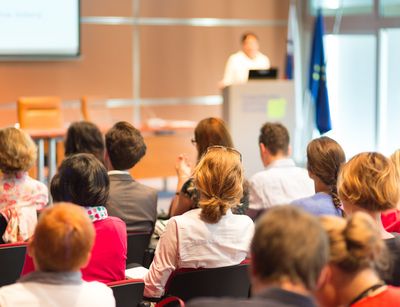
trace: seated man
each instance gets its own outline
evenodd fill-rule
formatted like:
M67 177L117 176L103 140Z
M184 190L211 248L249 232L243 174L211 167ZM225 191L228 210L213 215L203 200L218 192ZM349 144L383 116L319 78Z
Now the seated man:
M147 231L152 232L157 214L157 191L154 189L139 183L132 178L128 170L135 166L146 153L146 146L142 136L139 131L127 122L118 122L108 131L105 137L106 149L105 163L109 171L110 185L110 191L109 198L107 202L107 210L109 215L119 217L126 223L128 231Z
M260 153L262 162L266 169L259 172L252 176L250 180L250 192L249 209L247 214L254 218L263 210L271 207L277 205L287 204L296 199L307 197L315 194L313 181L308 176L307 170L296 166L293 160L289 158L290 154L289 135L288 130L281 123L274 123L266 122L260 130L259 143Z
M312 307L316 305L311 297L317 285L325 274L323 270L328 260L329 254L329 248L327 235L317 219L299 208L291 206L279 206L271 209L261 217L257 225L250 249L252 258L251 269L252 298L248 300L240 300L236 298L212 299L199 299L189 302L188 306L192 307L221 306L293 306Z
M94 241L95 233L93 225L84 209L75 205L67 203L61 203L44 211L41 215L33 236L28 246L28 252L33 258L37 271L23 277L15 284L0 288L0 306L4 307L11 306L97 306L112 307L116 305L111 289L99 282L87 282L82 280L80 269L86 266L89 260Z

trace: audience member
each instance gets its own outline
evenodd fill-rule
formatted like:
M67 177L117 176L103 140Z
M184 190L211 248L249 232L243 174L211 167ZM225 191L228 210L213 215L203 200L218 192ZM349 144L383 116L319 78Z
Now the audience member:
M387 247L381 237L380 230L370 216L362 212L355 212L347 221L342 218L331 216L326 216L321 218L322 225L327 231L330 241L330 260L328 266L329 273L316 294L319 302L322 307L334 307L341 306L362 307L377 306L394 307L399 305L400 299L400 288L385 285L378 272L387 270L390 264Z
M82 276L79 270L87 264L94 241L95 234L92 223L83 208L68 203L64 203L45 210L41 215L32 239L29 243L28 250L38 270L23 277L15 284L0 288L0 306L4 307L13 306L27 306L31 307L48 306L57 307L55 306L76 307L97 306L112 307L116 305L111 289L99 282L86 282L82 280Z
M296 167L294 162L290 157L289 132L282 124L266 122L262 127L260 131L259 142L259 146L262 163L266 169L257 173L250 178L250 201L248 213L251 217L256 218L261 211L276 205L287 204L296 199L310 196L315 193L312 180L308 177L306 169Z
M330 215L343 216L341 205L337 192L337 179L340 168L343 163L345 163L345 154L341 146L334 140L328 137L321 137L311 141L307 147L307 167L310 178L314 181L315 195L293 201L292 204L301 207L305 210L315 215Z
M37 221L37 211L42 209L48 204L48 189L44 184L32 178L28 175L28 171L35 163L37 156L37 149L33 141L28 134L18 129L10 127L6 128L0 130L0 169L3 174L0 180L0 237L0 243L13 243L27 240L33 234Z
M192 176L192 169L185 156L182 155L178 157L176 168L178 178L178 182L176 191L176 195L172 202L170 210L170 216L176 216L184 213L199 206L199 192L195 186ZM196 145L197 153L197 161L199 161L209 146L218 145L233 148L233 143L229 132L223 120L218 118L211 117L201 120L196 127L194 133L194 139L191 141ZM232 209L235 214L243 214L248 205L248 185L245 179L243 188L244 194L240 201L240 205Z
M377 225L382 239L384 239L394 260L393 271L390 277L386 280L389 284L396 285L400 285L400 237L387 232L384 228L381 221L381 213L386 210L396 208L400 196L398 176L394 165L388 158L378 153L370 152L356 155L343 166L339 174L338 183L338 190L346 215L351 215L356 212L361 211L368 213L373 218Z
M382 212L381 217L384 228L389 232L393 232L400 233L400 216L399 203L396 208L388 211ZM395 165L399 179L400 177L400 150L396 150L391 156L390 158L391 160Z
M109 179L105 167L91 154L82 153L69 156L61 164L58 172L53 178L51 182L51 194L55 202L68 201L83 207L91 220L95 229L96 237L94 245L88 265L82 269L82 275L84 280L89 281L94 281L109 282L124 279L125 275L127 247L127 236L125 223L118 218L108 216L105 206L109 193ZM25 262L22 275L26 274L34 270L32 259L28 257Z
M107 208L109 215L119 217L126 223L128 231L153 231L154 225L157 215L157 191L134 180L128 171L135 166L146 153L146 146L140 131L127 122L118 122L108 131L105 137L106 147L105 163L109 171L108 173L110 181L110 194L107 203Z
M104 164L104 142L102 134L98 127L94 123L86 121L78 121L80 122L75 122L70 125L67 131L67 135L65 141L65 157L69 156L73 154L82 153L91 153Z
M184 214L171 218L164 233L161 237L155 253L155 257L145 278L145 297L159 297L163 295L165 285L171 273L178 268L209 268L226 266L238 264L246 258L250 242L253 235L254 227L252 220L244 215L233 215L230 208L237 205L242 195L243 183L243 172L240 153L233 149L220 146L211 146L203 156L196 167L194 174L194 180L196 187L200 192L199 209L190 210Z
M323 269L328 259L329 248L327 236L316 218L300 209L293 206L280 206L269 209L258 221L251 246L251 254L252 258L250 274L252 286L252 298L248 300L229 298L216 299L206 298L193 300L187 305L192 307L223 306L268 306L272 307L297 306L307 307L316 306L312 296L318 285L324 278Z

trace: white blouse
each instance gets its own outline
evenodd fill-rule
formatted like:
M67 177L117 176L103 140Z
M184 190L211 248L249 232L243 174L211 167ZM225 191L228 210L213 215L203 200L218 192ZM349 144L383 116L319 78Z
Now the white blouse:
M248 254L250 243L254 233L254 225L252 220L248 216L242 215L235 215L229 210L221 219L218 223L212 224L204 222L200 217L201 209L193 209L182 215L171 218L167 225L165 232L162 235L156 250L154 260L150 267L148 274L144 277L145 287L144 295L148 297L161 297L164 293L164 288L171 273L178 268L211 268L227 266L238 264L244 260Z

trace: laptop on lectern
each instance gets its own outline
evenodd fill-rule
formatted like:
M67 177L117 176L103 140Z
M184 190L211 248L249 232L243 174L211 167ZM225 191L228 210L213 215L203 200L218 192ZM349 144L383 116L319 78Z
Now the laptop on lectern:
M253 80L272 79L277 79L278 73L278 69L276 68L272 68L268 69L259 69L249 70L248 80Z

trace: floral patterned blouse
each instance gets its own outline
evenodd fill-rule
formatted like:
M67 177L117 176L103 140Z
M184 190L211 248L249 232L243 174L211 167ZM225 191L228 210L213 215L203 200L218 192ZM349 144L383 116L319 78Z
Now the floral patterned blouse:
M25 172L19 172L15 173L5 174L0 178L0 212L4 217L7 222L7 226L4 234L2 234L4 242L11 243L24 241L33 235L34 229L37 223L37 211L42 209L48 204L48 189L44 184L32 178Z

